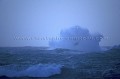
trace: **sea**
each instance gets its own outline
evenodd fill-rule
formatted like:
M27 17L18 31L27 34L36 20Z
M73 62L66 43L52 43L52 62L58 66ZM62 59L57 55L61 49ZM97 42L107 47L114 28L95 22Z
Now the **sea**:
M105 79L104 76L104 74L107 70L112 69L118 64L120 63L120 49L118 48L110 48L106 50L97 52L87 52L74 50L58 48L56 49L50 49L47 47L0 47L0 79Z

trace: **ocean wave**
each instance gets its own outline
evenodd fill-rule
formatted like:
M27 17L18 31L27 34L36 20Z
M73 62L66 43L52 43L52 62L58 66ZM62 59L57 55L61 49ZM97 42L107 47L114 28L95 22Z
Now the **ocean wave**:
M25 76L32 77L48 77L56 74L60 74L61 72L62 65L58 64L36 64L38 65L33 65L29 67L24 70L17 69L21 67L16 68L16 65L13 69L13 65L8 65L7 67L3 66L0 67L0 76L15 77L21 77Z

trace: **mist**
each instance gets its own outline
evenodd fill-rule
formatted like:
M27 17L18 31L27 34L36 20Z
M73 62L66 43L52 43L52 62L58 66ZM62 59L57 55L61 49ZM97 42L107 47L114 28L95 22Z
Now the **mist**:
M49 43L50 47L55 48L62 48L75 50L86 51L90 51L88 52L95 51L100 51L101 49L99 44L101 40L103 37L104 36L99 33L90 33L88 29L80 27L81 26L74 26L66 29L64 29L60 31L60 35L58 36L61 36L57 39L51 40Z
M65 28L70 28L70 26L79 25L85 28L88 28L90 32L96 31L94 32L99 32L104 35L104 38L107 37L111 39L103 39L100 43L101 46L111 46L116 45L120 43L120 37L118 33L119 33L120 25L120 0L58 0L34 0L36 1L30 0L0 0L0 47L10 47L29 46L48 46L48 41L46 40L32 40L28 41L24 40L14 40L15 35L17 37L25 36L30 37L37 37L46 36L44 37L55 36L59 32L60 34L60 29Z

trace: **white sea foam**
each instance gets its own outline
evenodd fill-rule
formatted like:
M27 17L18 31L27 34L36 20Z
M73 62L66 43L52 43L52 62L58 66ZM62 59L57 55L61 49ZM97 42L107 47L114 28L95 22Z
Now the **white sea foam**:
M99 43L103 37L103 35L99 33L92 33L88 31L90 30L81 27L79 26L75 26L65 29L61 30L59 37L63 39L59 40L50 40L49 42L49 46L52 48L59 48L68 49L75 50L91 52L96 51L101 51L101 49L99 45Z
M52 64L36 64L38 65L34 65L29 67L24 70L18 70L15 68L13 69L12 65L9 65L6 67L3 66L0 67L0 76L15 77L21 77L25 76L32 77L48 77L56 74L60 74L61 72L62 65ZM12 67L11 68L10 70L10 67ZM8 69L7 67L8 67L9 67Z

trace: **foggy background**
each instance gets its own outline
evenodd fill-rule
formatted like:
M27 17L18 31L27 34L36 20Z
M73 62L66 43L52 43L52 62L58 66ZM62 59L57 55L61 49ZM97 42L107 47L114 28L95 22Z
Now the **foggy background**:
M120 0L0 0L0 46L48 46L48 40L34 40L36 39L30 40L16 40L13 38L18 37L46 37L57 36L60 32L61 28L62 29L68 28L72 26L78 25L85 28L89 29L90 32L98 32L104 35L104 37L109 37L109 39L102 39L100 43L101 46L106 46L119 44L120 42L119 30L120 28Z

